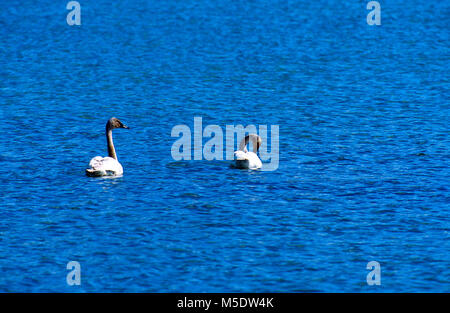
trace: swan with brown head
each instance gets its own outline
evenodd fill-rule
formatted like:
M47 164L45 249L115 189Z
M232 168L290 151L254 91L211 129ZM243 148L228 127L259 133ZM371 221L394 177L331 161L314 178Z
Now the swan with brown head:
M113 117L114 118L109 119L106 125L106 135L108 151L108 157L97 156L91 159L89 166L90 168L86 169L86 175L95 177L104 176L117 176L123 174L123 166L119 163L114 145L112 135L112 130L119 128L129 129L129 127L124 124L117 118Z
M257 154L262 142L261 137L256 134L249 134L242 140L239 146L239 150L234 152L235 167L243 169L258 169L262 167L262 163L260 159ZM247 146L251 140L253 148L253 152L247 150Z

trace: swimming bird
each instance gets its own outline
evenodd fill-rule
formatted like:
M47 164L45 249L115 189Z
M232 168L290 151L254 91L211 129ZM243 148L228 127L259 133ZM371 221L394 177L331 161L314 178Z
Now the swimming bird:
M249 134L242 140L239 146L239 150L234 152L235 167L243 169L257 169L262 167L262 163L260 159L256 153L257 153L262 142L261 137L256 134ZM247 145L251 139L253 148L253 152L249 152L247 149Z
M104 176L115 176L123 174L123 167L118 161L112 138L112 130L118 128L130 129L129 127L123 124L119 119L113 117L106 123L106 134L108 150L108 157L97 156L91 159L89 166L90 168L86 169L86 175L95 177Z

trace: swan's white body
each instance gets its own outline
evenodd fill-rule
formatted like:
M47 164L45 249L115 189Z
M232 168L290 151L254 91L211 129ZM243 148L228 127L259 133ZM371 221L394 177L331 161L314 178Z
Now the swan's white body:
M249 152L247 149L247 145L251 139L252 142L253 150L257 152L261 143L261 139L258 135L254 134L250 134L245 137L240 143L239 150L234 152L235 167L243 169L258 169L262 167L262 163L258 155L254 152Z
M129 127L125 125L116 118L111 118L106 125L106 136L107 140L108 152L109 156L105 157L97 156L91 159L89 166L90 168L86 169L86 175L95 177L106 176L119 176L123 174L123 167L118 161L112 138L112 130L118 128L123 128L128 129Z
M115 159L111 157L105 157L97 156L92 158L89 164L90 169L85 170L89 176L117 176L123 174L123 168L121 164Z
M253 152L247 152L238 150L240 151L234 151L235 160L235 164L237 168L250 169L258 169L262 167L262 163L260 159L257 155L257 154Z

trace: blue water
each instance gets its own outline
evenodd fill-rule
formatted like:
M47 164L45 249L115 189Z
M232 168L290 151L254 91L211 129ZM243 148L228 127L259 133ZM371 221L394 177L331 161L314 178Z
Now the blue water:
M449 112L449 42L450 2L437 0L381 1L381 27L366 24L366 1L93 1L81 0L81 26L66 25L66 1L37 1L9 0L0 9L0 122L0 292L363 292L450 292L449 196ZM204 125L280 125L280 162L277 171L248 171L229 168L229 161L173 161L171 129L180 123L193 127L194 117L202 117ZM107 154L103 125L114 115L133 129L114 131L115 147L126 174L119 179L86 178L84 171L91 157ZM67 263L74 260L81 264L81 286L66 285ZM367 262L375 260L381 264L381 286L367 286Z

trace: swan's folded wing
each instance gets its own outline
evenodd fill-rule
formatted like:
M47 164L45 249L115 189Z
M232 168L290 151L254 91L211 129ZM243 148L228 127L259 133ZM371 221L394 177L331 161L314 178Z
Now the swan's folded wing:
M103 164L103 160L104 158L100 156L95 156L97 157L92 158L89 164L89 166L90 168L96 170L94 169L99 169L101 168Z
M241 150L234 152L235 160L235 166L238 168L242 168L255 169L260 168L262 167L262 163L256 153L250 152L239 151Z
M235 151L234 154L236 160L246 160L248 159L247 154L246 152L238 150L239 151Z
M259 158L256 153L252 152L248 152L247 155L247 157L249 161L249 168L253 169L257 169L262 167L262 163L260 159Z
M97 156L91 160L89 164L90 168L86 170L86 174L90 176L104 176L119 175L123 174L123 169L120 163L116 159L109 157L101 157Z
M120 173L120 175L123 171L123 169L120 163L115 159L111 157L104 157L102 161L102 168L106 171L112 172L115 173Z

